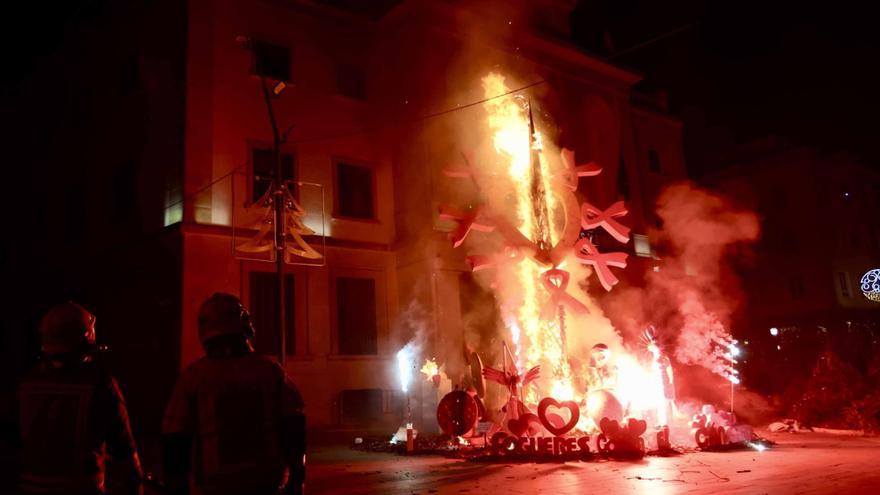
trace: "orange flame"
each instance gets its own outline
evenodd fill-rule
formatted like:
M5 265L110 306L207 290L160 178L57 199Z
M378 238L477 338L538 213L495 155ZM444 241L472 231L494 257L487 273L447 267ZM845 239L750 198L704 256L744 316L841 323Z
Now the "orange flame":
M493 178L503 187L509 187L510 221L522 234L544 250L558 243L565 225L555 219L565 218L561 202L555 195L551 178L560 171L560 163L548 161L543 152L542 136L536 126L534 135L530 135L529 100L511 94L503 76L492 72L482 79L484 94L489 100L485 106L496 159ZM542 374L536 386L523 391L526 403L536 404L540 397L550 396L560 400L582 400L584 391L577 388L572 375L566 340L563 334L564 314L553 320L542 320L541 311L548 297L540 283L540 274L550 268L527 256L512 268L512 276L504 282L511 285L504 293L517 295L501 301L502 316L510 334L519 371L541 364ZM660 371L650 359L643 359L620 348L613 359L618 372L613 392L628 415L653 418L655 422L665 424L666 405ZM588 417L584 414L577 427L583 430L590 427ZM588 389L600 388L594 383L586 383Z
M420 370L421 373L423 373L428 381L432 380L434 376L439 374L439 369L435 359L431 358L432 359L426 359L425 363Z
M521 233L543 248L548 248L558 242L563 227L550 221L559 216L560 203L553 195L550 179L554 172L541 152L543 147L540 133L536 130L534 136L530 136L529 103L513 94L494 99L497 95L509 92L503 76L492 73L482 79L485 97L492 98L487 104L488 125L493 133L492 143L497 156L505 167L513 189L510 197L515 201L512 221ZM541 320L540 313L547 296L540 286L539 278L541 273L548 268L527 257L514 267L517 290L520 295L516 304L510 304L512 314L505 318L510 331L520 369L528 369L538 364L542 365L542 377L538 385L542 392L558 399L576 399L570 368L558 322ZM526 402L536 403L539 396L534 387L526 391ZM537 151L538 163L534 164L533 151Z

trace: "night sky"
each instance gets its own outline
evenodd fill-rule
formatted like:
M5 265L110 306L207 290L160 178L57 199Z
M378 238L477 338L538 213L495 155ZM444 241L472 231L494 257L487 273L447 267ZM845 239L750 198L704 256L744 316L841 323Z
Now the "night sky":
M689 169L696 176L718 165L712 157L754 137L775 133L832 150L845 149L855 151L875 167L880 163L880 152L874 142L880 128L876 120L880 111L877 18L865 2L717 1L582 0L571 17L574 39L588 51L646 75L639 87L646 90L668 89L671 110L685 121L685 144ZM84 0L65 2L13 2L4 7L2 38L4 68L2 98L15 99L19 84L68 36L75 36L112 1L105 0ZM614 46L612 51L601 41L606 30Z
M572 17L573 32L581 44L610 57L613 62L638 69L647 76L639 86L646 89L667 88L672 111L685 121L685 144L689 170L696 176L715 166L711 156L726 152L731 145L771 133L832 150L847 149L857 152L875 168L880 162L876 141L880 127L876 121L880 109L877 17L865 1L809 2L744 0L732 1L709 1L689 0L673 2L614 0L604 2L582 1ZM621 53L650 39L662 38L631 52L617 55L596 48L596 30L600 25L609 31L615 50Z

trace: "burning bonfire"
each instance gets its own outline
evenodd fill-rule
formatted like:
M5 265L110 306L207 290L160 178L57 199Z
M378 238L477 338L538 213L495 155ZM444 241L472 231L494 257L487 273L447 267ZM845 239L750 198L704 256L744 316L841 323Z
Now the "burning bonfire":
M489 280L501 318L504 346L501 362L481 369L484 378L505 388L508 396L499 412L484 409L479 390L455 390L441 401L438 416L445 433L457 438L472 432L477 419L482 419L482 434L498 451L589 452L588 435L599 433L595 443L598 451L645 451L642 435L650 427L657 431L657 447L669 447L669 424L676 414L673 369L656 330L649 326L640 340L627 347L581 284L596 281L607 292L619 282L615 272L626 267L628 254L614 250L630 242L630 229L620 221L629 212L621 200L606 206L577 198L579 182L603 173L598 163L576 163L573 150L558 149L543 135L529 99L511 93L503 76L493 73L482 79L490 142L478 153L466 156L465 161L444 171L451 181L466 181L480 197L475 206L466 209L442 205L439 216L456 224L449 236L455 248L465 245L472 270ZM737 384L735 343L723 329L715 329L707 339L705 352L712 355L715 371ZM695 430L702 428L704 440L720 438L715 428L732 426L736 419L719 415L705 410ZM430 359L420 371L437 386L441 369ZM495 236L501 243L481 243L486 233ZM409 364L400 370L409 382ZM492 252L482 252L483 244L493 245Z

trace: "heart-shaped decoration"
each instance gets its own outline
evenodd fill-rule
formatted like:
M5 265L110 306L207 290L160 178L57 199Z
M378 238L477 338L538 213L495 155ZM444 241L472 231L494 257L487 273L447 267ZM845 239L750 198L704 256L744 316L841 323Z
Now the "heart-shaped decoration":
M536 414L528 413L520 414L520 417L515 419L510 419L507 424L509 430L514 436L521 437L527 433L532 425L540 425L541 422Z
M628 423L628 429L630 433L635 436L640 436L646 431L647 427L646 421L642 420L637 420L634 418L629 418Z
M560 402L555 399L547 397L541 400L538 406L538 417L545 428L551 433L556 436L561 436L572 430L578 422L580 414L579 408L577 404L571 400ZM554 425L548 418L547 409L551 407L559 408L557 409L565 408L570 411L570 417L568 423L561 426Z
M615 436L620 432L621 428L620 424L615 420L603 417L599 424L600 430L607 436Z

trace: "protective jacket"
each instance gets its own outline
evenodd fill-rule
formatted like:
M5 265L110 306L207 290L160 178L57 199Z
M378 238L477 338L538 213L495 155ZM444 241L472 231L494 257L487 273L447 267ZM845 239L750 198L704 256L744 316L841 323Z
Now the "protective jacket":
M115 379L97 363L80 357L63 360L46 360L30 371L21 379L18 392L18 419L23 451L20 492L24 494L44 494L89 495L105 493L105 460L125 461L133 468L131 486L139 486L141 474L140 465L130 426L125 402Z
M163 423L163 435L166 440L166 476L180 470L178 463L192 464L185 468L195 492L208 495L251 494L277 493L290 477L301 482L304 444L304 419L300 426L303 431L289 432L291 418L303 419L304 402L297 388L278 364L252 351L228 355L203 357L185 369L179 379L168 405ZM174 452L186 448L186 453Z

